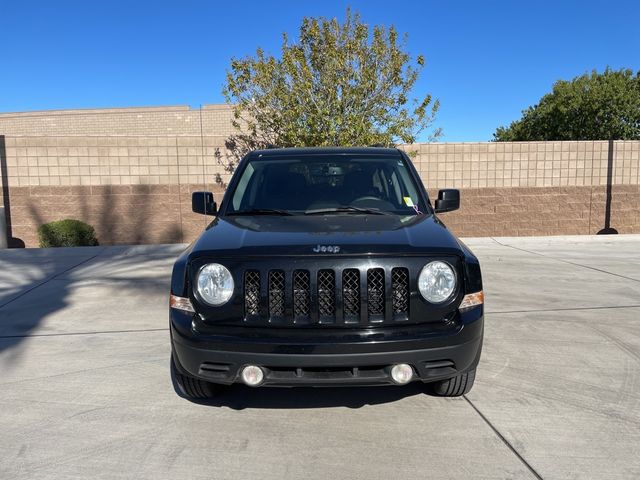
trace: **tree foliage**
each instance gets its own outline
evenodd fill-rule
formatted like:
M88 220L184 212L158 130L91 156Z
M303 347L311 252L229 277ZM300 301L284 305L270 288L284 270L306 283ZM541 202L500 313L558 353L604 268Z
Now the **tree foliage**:
M538 104L523 111L522 118L514 122L508 127L499 127L494 134L494 141L587 140L640 139L640 71L634 74L632 70L626 69L615 71L608 68L602 73L593 72L579 76L570 81L559 80L554 84L552 92L543 96Z
M237 132L226 145L241 154L254 148L280 147L389 145L414 142L419 133L431 127L440 103L429 95L419 98L411 97L411 91L424 65L424 57L413 58L403 50L406 37L401 42L394 27L375 26L371 29L356 15L347 10L345 22L323 18L303 18L297 40L293 41L284 33L280 57L269 55L259 48L254 56L232 60L223 92L227 101L234 104L234 122ZM440 135L439 130L432 130L431 139Z

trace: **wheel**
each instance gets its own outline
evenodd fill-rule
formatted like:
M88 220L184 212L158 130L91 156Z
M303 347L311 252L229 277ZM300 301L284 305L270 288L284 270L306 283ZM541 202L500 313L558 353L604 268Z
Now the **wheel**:
M181 373L176 365L175 357L172 354L171 359L171 376L179 393L183 396L190 399L206 399L214 396L223 390L223 386L204 381L186 374Z
M475 368L464 373L458 375L449 379L436 382L430 385L431 389L435 395L446 397L455 397L460 396L469 392L473 386L476 372Z

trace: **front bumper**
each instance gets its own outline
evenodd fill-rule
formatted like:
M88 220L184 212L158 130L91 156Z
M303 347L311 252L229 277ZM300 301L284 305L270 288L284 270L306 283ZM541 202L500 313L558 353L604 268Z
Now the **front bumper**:
M170 309L170 327L175 366L184 373L211 382L226 384L238 382L241 368L246 365L258 365L266 372L263 385L286 386L356 385L392 384L390 366L399 363L407 363L413 367L415 380L429 382L450 378L475 367L479 361L483 334L483 306L478 306L456 316L455 321L447 325L425 324L399 327L356 330L313 328L303 329L289 328L203 327L192 314Z

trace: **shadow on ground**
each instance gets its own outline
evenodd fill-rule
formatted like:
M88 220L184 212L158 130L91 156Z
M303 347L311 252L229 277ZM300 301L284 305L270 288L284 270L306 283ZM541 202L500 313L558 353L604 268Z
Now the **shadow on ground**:
M38 297L36 290L63 273L76 266L91 255L75 259L64 256L46 258L41 252L22 250L6 258L0 258L0 339L0 352L13 347L22 341L39 325L43 318L67 306L66 298L73 282L59 282L58 290L55 295L45 298ZM25 309L25 302L30 307Z
M215 407L226 407L234 410L255 409L305 409L343 407L357 409L365 406L392 403L402 399L418 395L429 394L426 386L420 383L413 383L406 386L350 387L320 387L316 388L306 387L285 388L271 387L252 388L242 385L233 385L227 388L216 397L203 401L193 402L201 405ZM174 389L179 396L184 397L177 389L174 382Z
M78 286L99 282L110 284L117 295L128 297L145 292L152 293L167 292L169 287L170 265L159 276L146 274L145 268L150 260L157 259L165 262L179 255L180 244L168 248L160 247L148 254L133 247L116 247L108 250L103 247L80 247L72 248L7 250L0 252L0 341L0 352L11 349L34 333L45 319L69 306L68 298ZM133 244L145 243L149 224L153 219L147 202L138 202L129 206L127 217L132 219ZM107 232L106 239L107 243L115 241L109 227L116 223L116 214L105 198L99 209L101 213L97 223L98 229ZM32 202L28 207L36 226L46 223ZM170 242L180 240L180 230L171 225L167 234ZM81 203L79 217L85 220L90 217L88 205ZM13 361L18 352L14 352L7 358Z
M239 384L224 386L216 396L205 400L195 400L185 396L177 384L173 370L170 366L172 385L176 395L188 401L199 405L212 407L229 408L234 410L255 409L307 409L341 407L356 409L369 405L375 405L395 402L402 399L418 395L432 395L432 391L429 386L417 381L405 386L385 385L381 386L335 387L268 387L254 388Z
M29 337L35 335L57 335L74 334L105 328L85 320L93 320L92 315L108 316L114 305L126 305L133 298L164 297L169 288L170 266L181 246L177 245L154 254L145 254L133 247L106 250L102 247L12 250L0 255L0 352L12 350L6 359L9 363L16 359L19 352L15 347ZM83 301L79 303L74 299L76 310L69 315L78 316L78 307L82 317L75 324L60 311L72 307L71 296L80 294ZM105 289L107 296L103 303L99 297L82 295L82 289L90 290L96 285ZM106 329L116 329L121 327L115 323ZM47 318L54 317L52 321L43 323Z

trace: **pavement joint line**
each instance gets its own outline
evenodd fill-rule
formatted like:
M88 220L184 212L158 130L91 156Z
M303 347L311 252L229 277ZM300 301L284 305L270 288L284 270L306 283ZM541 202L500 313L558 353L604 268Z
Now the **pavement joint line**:
M18 338L41 337L70 336L94 335L105 334L134 333L165 331L169 331L168 326L163 328L145 329L114 330L100 331L78 332L47 333L39 334L10 335L0 336L0 340L3 339Z
M62 271L50 277L45 279L39 283L27 289L8 301L0 305L0 308L2 308L27 294L54 279L76 268L77 267L86 263L101 255L102 252L100 252Z
M539 256L560 262L584 268L614 276L628 280L640 283L640 280L611 272L593 267L573 262L552 256L546 255L538 252L532 251L522 248L507 244L503 244L491 236L490 238L499 245L505 247L510 248L527 253Z
M605 306L585 307L563 308L529 310L498 311L487 311L486 313L490 315L499 314L528 313L558 312L567 311L574 311L597 310L619 309L634 308L640 308L640 304L636 305Z
M479 409L475 405L466 395L462 395L464 399L499 438L530 472L534 475L536 479L540 480L544 480L543 478L533 467L511 444L499 431Z
M155 363L163 361L169 361L169 356L161 358L148 359L120 364L106 365L102 366L64 372L52 375L47 375L39 377L33 377L5 382L0 382L0 385L5 386L33 381L37 381L70 375L113 368L122 367L127 367L133 365L138 365L148 363ZM59 403L41 400L37 401L41 403ZM4 399L0 399L0 401L4 401Z

